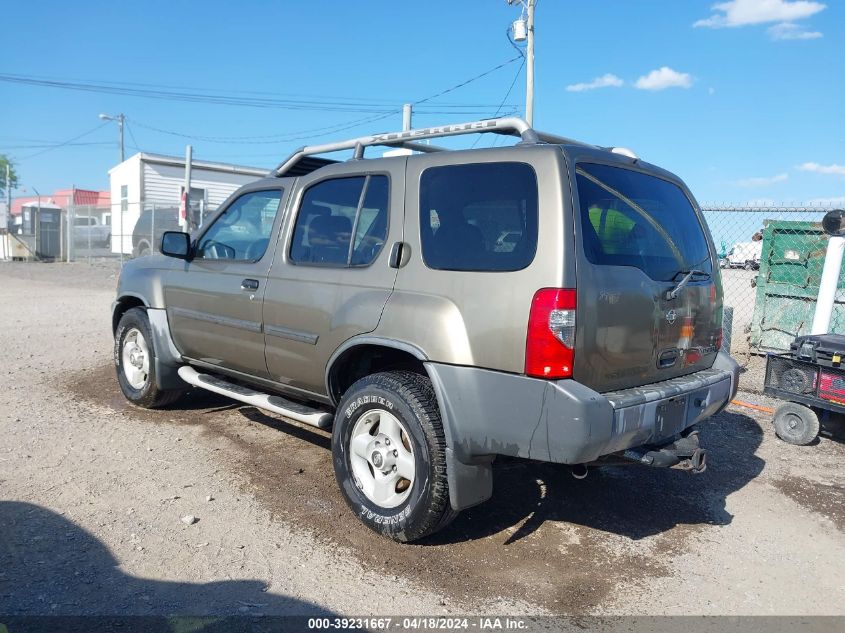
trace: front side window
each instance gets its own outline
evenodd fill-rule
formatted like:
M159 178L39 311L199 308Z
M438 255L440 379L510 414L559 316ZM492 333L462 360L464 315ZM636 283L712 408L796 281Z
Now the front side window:
M663 179L627 169L595 164L580 164L576 171L576 176L581 208L581 229L586 257L592 264L637 267L656 281L673 281L679 273L695 269L712 274L710 254L703 228L688 198L678 186Z
M290 252L291 261L300 264L323 265L337 267L366 266L375 261L383 246L387 235L389 183L388 177L381 175L372 175L330 179L317 183L305 191L294 229Z
M278 211L282 194L280 190L248 192L238 198L220 215L203 235L198 244L196 257L206 259L216 259L254 261L261 259L268 247L274 222Z
M420 217L422 253L426 265L433 269L459 271L516 271L526 267L533 261L537 246L538 226L538 200L535 170L525 163L505 162L445 166L426 169L421 176L420 191Z

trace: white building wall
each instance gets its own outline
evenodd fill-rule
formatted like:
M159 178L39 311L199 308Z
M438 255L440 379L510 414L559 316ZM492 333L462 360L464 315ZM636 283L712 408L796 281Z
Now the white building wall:
M164 204L170 206L178 206L180 202L181 190L184 184L184 167L143 162L144 201L148 203ZM228 173L192 166L191 187L206 190L205 202L209 210L215 210L232 193L243 185L256 180L257 175L247 174Z
M114 253L132 254L132 232L142 210L153 206L178 207L180 203L181 189L184 184L184 162L177 158L151 156L138 153L109 171L112 208L112 249ZM242 185L252 182L266 174L265 170L221 164L222 169L208 169L200 161L192 166L191 189L202 189L206 192L205 205L206 213L212 212ZM123 185L128 187L127 207L122 209L120 192Z
M131 238L132 230L140 215L142 195L141 186L141 167L140 154L136 154L109 170L110 182L110 195L112 214L112 253L131 253L132 249ZM128 196L124 210L121 195L121 189L123 185L127 186Z

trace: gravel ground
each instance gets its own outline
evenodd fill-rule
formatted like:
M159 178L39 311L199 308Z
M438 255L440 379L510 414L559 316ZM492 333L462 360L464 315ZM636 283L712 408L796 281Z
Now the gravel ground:
M337 613L426 614L488 612L523 614L845 614L841 568L845 555L845 450L838 430L809 447L792 447L774 438L768 414L734 406L701 426L710 466L703 476L645 468L604 468L577 482L561 467L504 459L495 466L495 498L461 515L447 530L420 544L401 546L374 536L351 516L334 484L327 434L210 394L192 393L169 410L150 412L128 406L118 391L112 366L109 310L118 273L115 264L0 264L0 536L0 614L270 614ZM742 394L743 399L767 405L760 395ZM188 514L199 519L190 526L181 520Z

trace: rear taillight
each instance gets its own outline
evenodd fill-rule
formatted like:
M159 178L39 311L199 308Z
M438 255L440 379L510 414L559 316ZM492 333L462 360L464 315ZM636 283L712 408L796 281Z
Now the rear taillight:
M526 346L525 373L530 376L542 378L567 378L572 376L574 359L576 312L576 291L572 289L545 288L537 291L533 298L529 318Z
M724 328L719 328L717 332L715 342L715 346L717 351L721 350L722 348L724 337Z

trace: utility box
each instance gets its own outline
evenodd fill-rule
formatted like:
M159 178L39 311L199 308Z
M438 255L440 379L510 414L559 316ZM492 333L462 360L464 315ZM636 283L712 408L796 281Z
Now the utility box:
M820 222L806 222L771 220L764 226L760 267L756 280L756 301L751 327L751 348L761 352L787 352L796 336L810 334L828 240ZM830 332L845 333L845 292L841 291L845 283L845 267L843 267L831 318Z
M62 211L58 206L45 204L39 205L23 205L21 222L15 227L16 233L22 240L31 245L36 258L45 261L52 261L62 257Z

